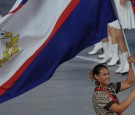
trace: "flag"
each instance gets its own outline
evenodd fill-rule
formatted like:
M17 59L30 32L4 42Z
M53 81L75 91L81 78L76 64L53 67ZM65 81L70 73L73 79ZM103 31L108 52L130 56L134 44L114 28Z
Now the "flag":
M115 18L110 1L108 0L18 0L13 7L7 15L0 19L0 103L15 97L41 84L50 79L59 65L75 56L82 50L87 47L92 45L100 41L107 36L107 23L113 21Z

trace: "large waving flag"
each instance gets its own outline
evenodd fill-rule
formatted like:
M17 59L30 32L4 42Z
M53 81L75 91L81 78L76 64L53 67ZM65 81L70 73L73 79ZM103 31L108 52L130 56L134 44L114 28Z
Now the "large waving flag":
M85 48L98 42L103 38L107 36L107 23L113 21L115 18L111 5L110 0L17 0L17 1L9 13L0 20L0 103L17 96L29 90L50 79L53 74L58 66L62 63L72 58Z

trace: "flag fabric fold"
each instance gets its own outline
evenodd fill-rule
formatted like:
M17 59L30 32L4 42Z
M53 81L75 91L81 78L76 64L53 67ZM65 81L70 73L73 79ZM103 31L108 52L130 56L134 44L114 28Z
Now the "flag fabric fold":
M108 23L116 19L110 2L109 0L47 0L18 0L8 14L1 19L0 20L0 103L10 99L19 95L41 84L50 79L59 65L75 56L82 50L87 47L92 45L100 41L107 36L107 23Z

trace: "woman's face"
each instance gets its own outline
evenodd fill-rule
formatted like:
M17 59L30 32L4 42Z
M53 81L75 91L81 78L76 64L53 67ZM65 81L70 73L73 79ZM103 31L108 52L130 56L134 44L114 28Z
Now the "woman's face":
M101 86L107 86L110 82L110 73L108 69L106 68L102 68L99 73L99 75L97 75L96 79L98 80Z

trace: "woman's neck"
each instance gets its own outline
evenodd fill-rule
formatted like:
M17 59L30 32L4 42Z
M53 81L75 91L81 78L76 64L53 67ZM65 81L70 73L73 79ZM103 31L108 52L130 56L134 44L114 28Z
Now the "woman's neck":
M99 87L106 89L107 87L107 85L101 84L100 83Z

